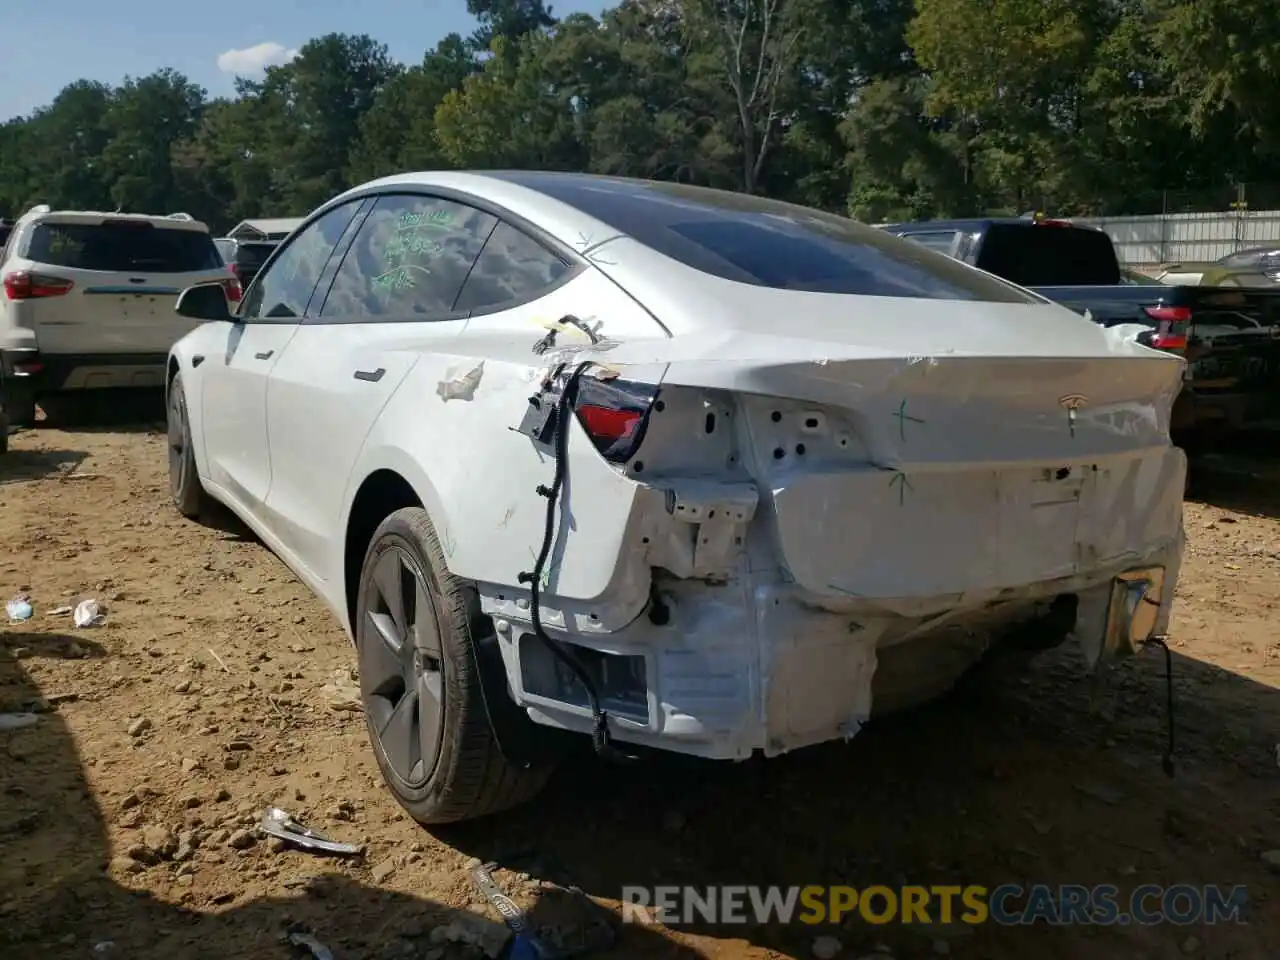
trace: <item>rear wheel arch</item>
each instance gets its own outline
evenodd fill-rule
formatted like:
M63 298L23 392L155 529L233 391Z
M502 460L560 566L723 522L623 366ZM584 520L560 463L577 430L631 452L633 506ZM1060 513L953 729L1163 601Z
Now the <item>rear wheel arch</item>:
M356 609L362 566L374 534L381 523L395 511L407 507L425 507L415 487L397 471L389 468L379 468L365 477L352 500L345 528L343 563L343 580L348 622L354 637L356 628Z

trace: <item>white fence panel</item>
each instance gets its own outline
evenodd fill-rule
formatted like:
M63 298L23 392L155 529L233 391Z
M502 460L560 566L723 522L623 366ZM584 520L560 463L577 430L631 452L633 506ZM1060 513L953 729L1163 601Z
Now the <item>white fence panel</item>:
M1079 222L1102 228L1112 239L1121 263L1133 266L1151 266L1163 263L1213 261L1241 249L1274 243L1280 248L1280 210L1262 211L1175 214L1151 216L1094 218L1076 218Z

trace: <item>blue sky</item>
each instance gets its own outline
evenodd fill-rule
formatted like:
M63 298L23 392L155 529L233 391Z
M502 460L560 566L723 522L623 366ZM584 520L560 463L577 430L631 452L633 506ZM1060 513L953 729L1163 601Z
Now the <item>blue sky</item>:
M172 67L206 88L211 96L230 94L235 71L252 75L256 64L281 62L310 38L332 32L366 33L388 44L392 56L409 63L419 62L424 51L450 32L468 33L474 27L463 0L260 0L229 4L195 4L166 0L5 0L3 22L7 40L0 62L0 122L48 103L63 86L82 77L117 85L125 75L142 76L164 67ZM600 0L561 0L550 5L558 17L581 11L597 14L610 3Z

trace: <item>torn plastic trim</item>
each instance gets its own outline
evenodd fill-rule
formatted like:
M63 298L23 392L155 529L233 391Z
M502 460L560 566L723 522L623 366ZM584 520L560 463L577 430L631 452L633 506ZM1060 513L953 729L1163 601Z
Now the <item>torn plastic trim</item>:
M285 810L275 807L268 807L261 816L258 828L266 834L308 850L342 856L360 856L364 850L363 845L332 840L306 827Z
M972 596L950 616L898 616L871 608L842 614L805 607L803 593L793 585L748 577L719 587L689 580L665 583L674 615L662 626L645 618L609 638L577 636L563 638L580 650L597 652L607 658L633 658L643 661L637 693L645 696L645 708L628 716L620 706L617 693L605 689L613 732L622 741L715 759L742 759L758 749L771 756L804 746L854 735L874 709L881 692L868 687L879 675L878 661L892 650L902 650L897 662L919 660L922 676L896 677L896 696L919 702L936 694L919 692L931 681L925 673L950 670L948 659L937 659L932 642L980 630L990 642L973 645L949 682L1015 630L1026 634L1034 623L1059 624L1063 633L1054 642L1069 642L1099 625L1079 615L1111 594L1110 576L1031 585L991 606ZM537 724L584 734L589 730L590 714L577 698L532 681L521 653L528 632L512 623L502 646L518 703ZM1075 630L1070 629L1069 614L1076 613Z
M740 574L748 536L760 502L759 490L751 482L723 483L701 478L667 478L636 484L637 494L623 540L631 548L620 551L609 584L599 596L586 600L569 599L555 594L554 581L540 593L540 615L545 626L570 634L599 636L617 632L641 616L651 603L652 569L660 568L676 578L725 583ZM498 621L530 622L531 590L520 584L478 583L482 612Z

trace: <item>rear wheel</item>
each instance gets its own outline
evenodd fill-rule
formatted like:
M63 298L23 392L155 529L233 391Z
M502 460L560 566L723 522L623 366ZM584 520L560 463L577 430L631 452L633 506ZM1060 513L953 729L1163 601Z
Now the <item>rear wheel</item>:
M170 492L174 503L181 514L190 519L199 519L207 504L207 495L203 489L197 471L181 374L177 374L172 381L168 393L167 427L168 433L168 460Z
M472 647L472 632L482 621L475 589L449 574L439 542L424 509L406 507L388 516L374 533L363 563L357 600L355 632L360 671L360 683L369 735L382 776L400 805L424 826L467 820L509 809L532 798L546 783L549 767L514 768L501 755L490 726Z

